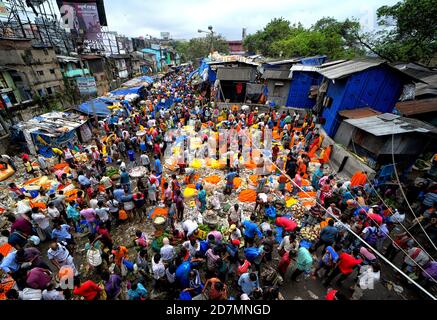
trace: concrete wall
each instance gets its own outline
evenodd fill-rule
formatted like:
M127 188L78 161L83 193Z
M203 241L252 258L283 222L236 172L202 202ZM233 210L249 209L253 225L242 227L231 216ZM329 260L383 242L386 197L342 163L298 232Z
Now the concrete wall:
M30 41L8 40L0 40L0 64L7 66L20 72L24 75L25 79L22 80L35 92L42 90L47 93L47 88L51 88L52 92L61 91L64 89L63 78L56 54L52 48L36 48L32 46ZM42 71L44 75L37 74Z
M342 145L336 144L336 142L327 135L323 128L320 128L320 133L324 135L324 139L322 144L323 148L329 145L333 145L330 162L331 167L336 173L339 168L345 157L349 157L342 171L339 175L345 177L351 177L355 172L360 171L365 171L368 173L368 177L371 178L375 176L376 172L371 168L359 160L352 154L345 149Z
M268 100L270 101L274 101L276 105L281 106L285 106L288 98L288 95L290 87L290 81L288 80L275 80L269 79L268 82ZM285 85L281 86L275 86L275 83L282 83Z

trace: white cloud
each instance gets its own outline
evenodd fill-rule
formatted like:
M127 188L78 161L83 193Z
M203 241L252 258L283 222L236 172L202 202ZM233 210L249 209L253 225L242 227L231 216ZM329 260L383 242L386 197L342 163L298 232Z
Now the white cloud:
M200 36L197 32L199 28L206 29L208 25L212 25L215 31L223 35L228 39L240 39L243 26L247 28L248 33L253 33L265 26L270 20L276 17L283 17L294 23L300 22L308 27L322 17L332 16L338 19L344 19L348 17L354 17L365 23L373 23L373 16L377 8L383 5L394 5L398 0L330 0L239 0L161 0L157 1L141 0L106 0L105 5L108 19L109 29L130 36L144 36L148 34L159 36L161 31L170 32L173 38L190 38Z

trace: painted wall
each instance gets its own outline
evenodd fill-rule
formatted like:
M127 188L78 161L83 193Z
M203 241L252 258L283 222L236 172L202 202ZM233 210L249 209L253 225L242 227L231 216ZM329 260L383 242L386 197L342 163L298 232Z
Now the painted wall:
M323 116L326 120L324 128L331 137L334 136L339 126L339 120L338 111L369 107L383 113L391 113L402 91L403 85L407 82L396 73L384 66L378 66L352 75L347 78L329 82L327 96L333 99L332 105L328 108L324 108Z
M311 86L316 85L320 85L322 81L323 77L319 74L314 72L307 72L293 71L293 77L291 80L286 106L290 107L301 108L313 108L316 102L316 99L309 99L309 94Z

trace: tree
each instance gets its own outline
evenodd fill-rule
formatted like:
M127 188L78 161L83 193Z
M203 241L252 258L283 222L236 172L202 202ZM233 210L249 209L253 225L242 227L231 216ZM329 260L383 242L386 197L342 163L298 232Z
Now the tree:
M189 41L175 41L174 47L176 51L180 54L184 62L193 61L197 59L202 58L209 55L211 47L211 35L207 35L209 36L203 37L190 39ZM229 46L226 40L220 35L212 37L212 43L214 51L218 51L220 53L225 54L229 54Z
M292 26L289 21L282 18L276 18L272 20L265 26L263 30L259 31L252 35L247 36L243 44L246 49L250 52L254 52L259 53L265 56L279 56L279 53L273 50L273 44L277 41L283 40L298 30L303 29L302 24L294 25Z
M324 54L333 59L355 57L363 54L362 46L354 36L354 32L359 29L359 23L348 19L344 21L338 21L333 18L323 18L318 21L310 28L304 28L300 23L291 25L289 21L280 18L274 19L262 30L258 31L254 34L247 37L244 42L245 48L249 51L257 52L265 56L272 57L294 57Z
M368 49L381 57L390 61L399 61L418 62L429 65L436 54L437 48L437 0L404 0L392 6L382 6L377 11L378 24L385 28L374 33L361 35L357 33L356 38Z

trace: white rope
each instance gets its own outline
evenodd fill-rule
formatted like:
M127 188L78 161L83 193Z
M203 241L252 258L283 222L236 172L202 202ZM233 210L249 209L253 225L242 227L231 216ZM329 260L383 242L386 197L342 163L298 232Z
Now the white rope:
M396 222L400 224L405 231L418 245L430 258L431 260L435 262L435 261L432 257L419 242L409 231L407 227L401 222ZM376 194L377 196L387 208L391 210L390 208L378 192L370 180L366 177L368 183ZM355 153L356 155L357 153L357 152L354 141L353 142L353 137L356 130L355 128L353 135L352 133L352 140L351 138L353 148Z
M437 252L437 247L429 236L420 222L413 209L412 209L410 204L405 194L399 178L395 162L394 151L394 133L395 123L393 123L393 129L391 143L392 151L391 149L392 154L392 158L394 169L395 174L401 193L403 196L410 210L417 221L423 232L434 248Z

